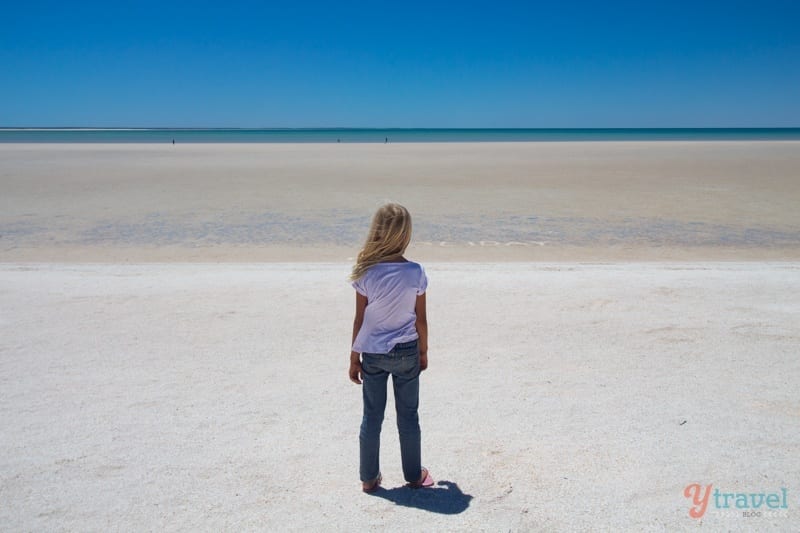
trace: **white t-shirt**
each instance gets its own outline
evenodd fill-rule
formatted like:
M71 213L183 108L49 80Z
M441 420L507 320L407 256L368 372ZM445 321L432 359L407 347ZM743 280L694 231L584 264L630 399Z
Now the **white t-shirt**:
M388 353L396 343L411 342L419 337L415 327L416 318L416 297L424 293L427 287L427 277L423 267L417 263L409 261L400 263L379 263L369 268L363 277L351 283L358 293L366 297L368 301L364 314L364 319L351 350L360 353Z

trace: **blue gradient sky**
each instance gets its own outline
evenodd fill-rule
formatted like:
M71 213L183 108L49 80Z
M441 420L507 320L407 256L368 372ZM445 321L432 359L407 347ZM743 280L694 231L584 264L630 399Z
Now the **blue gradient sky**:
M31 2L5 2L0 24L0 126L375 127L800 127L800 1L705 1L417 2L301 2L150 2Z

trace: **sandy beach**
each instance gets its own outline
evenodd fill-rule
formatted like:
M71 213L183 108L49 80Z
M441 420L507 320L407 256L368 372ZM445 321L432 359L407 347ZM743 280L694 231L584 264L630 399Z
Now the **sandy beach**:
M358 247L375 208L389 199L405 204L415 217L415 256L425 261L672 260L800 260L800 141L744 142L591 142L363 144L199 144L190 145L0 144L0 261L80 261L132 262L151 261L347 261Z
M0 268L2 377L0 455L2 478L0 521L3 530L350 530L366 528L406 529L409 523L424 523L426 529L467 531L686 530L702 525L713 530L792 530L796 523L800 474L800 405L797 398L800 267L797 263L575 263L429 264L430 366L422 381L423 460L440 483L435 489L415 492L403 488L391 401L384 427L382 466L386 489L371 497L361 493L357 475L360 390L346 379L352 291L344 281L348 264L153 264L149 265L7 264ZM701 520L690 518L684 487L691 483L711 484L726 492L788 491L789 507L776 517L744 519L739 510L710 508Z
M148 530L186 531L407 529L414 526L437 531L558 531L795 530L800 502L800 359L800 142L649 142L306 145L0 145L0 531ZM383 489L373 496L361 494L358 478L359 389L346 376L354 297L345 277L375 208L388 199L406 204L415 218L415 241L407 255L426 264L429 284L430 367L420 386L424 462L439 483L428 491L403 488L392 404L388 406L382 442ZM746 518L742 508L718 506L713 495L702 518L692 518L684 489L694 483L728 494L779 494L787 503Z

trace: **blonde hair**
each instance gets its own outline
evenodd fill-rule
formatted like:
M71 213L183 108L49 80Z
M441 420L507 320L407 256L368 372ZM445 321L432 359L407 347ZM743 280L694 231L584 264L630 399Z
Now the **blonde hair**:
M370 229L365 243L357 257L357 261L349 278L353 281L360 279L368 269L384 260L404 253L410 241L412 230L411 216L406 208L396 203L388 203L379 208L373 217Z

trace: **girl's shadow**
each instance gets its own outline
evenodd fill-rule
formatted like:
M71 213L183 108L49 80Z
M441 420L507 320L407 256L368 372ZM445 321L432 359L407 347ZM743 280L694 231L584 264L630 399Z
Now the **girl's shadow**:
M472 498L471 495L463 493L456 483L448 481L439 481L436 485L442 488L412 489L404 486L389 489L379 488L373 495L393 502L397 505L416 508L431 512L443 514L459 514L467 509Z

